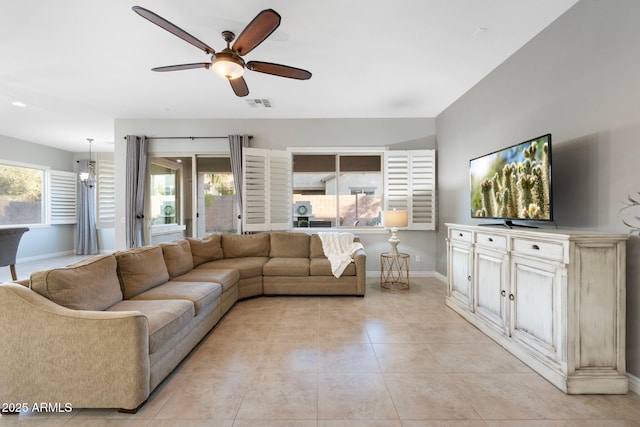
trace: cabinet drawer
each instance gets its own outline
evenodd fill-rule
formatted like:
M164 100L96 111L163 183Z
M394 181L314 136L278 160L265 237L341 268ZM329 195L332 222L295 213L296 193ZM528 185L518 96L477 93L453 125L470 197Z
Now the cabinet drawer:
M513 241L513 249L514 253L518 253L562 261L564 258L564 248L562 243L534 240L536 239L514 238Z
M488 233L476 233L476 243L478 246L495 249L503 251L507 251L507 240L506 236L490 234Z
M472 241L472 232L467 230L455 229L450 229L450 236L451 240L466 242L471 243Z

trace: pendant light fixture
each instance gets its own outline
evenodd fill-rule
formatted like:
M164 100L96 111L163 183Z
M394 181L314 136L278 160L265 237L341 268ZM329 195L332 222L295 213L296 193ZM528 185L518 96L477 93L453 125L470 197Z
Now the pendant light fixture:
M93 139L87 137L87 141L89 142L89 158L87 168L86 170L80 173L80 181L88 188L94 188L96 180L95 176L94 167L92 160L92 155L91 146Z

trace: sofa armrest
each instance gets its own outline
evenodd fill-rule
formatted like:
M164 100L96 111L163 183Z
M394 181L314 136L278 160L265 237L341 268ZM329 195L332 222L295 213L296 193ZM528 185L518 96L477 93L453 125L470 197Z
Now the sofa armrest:
M32 405L44 402L67 404L73 408L90 407L134 409L144 402L149 394L148 320L139 312L110 312L71 310L56 304L24 286L16 284L0 284L0 402Z
M366 291L366 252L362 249L358 249L353 256L356 269L356 277L357 289L356 291L357 295L365 295Z

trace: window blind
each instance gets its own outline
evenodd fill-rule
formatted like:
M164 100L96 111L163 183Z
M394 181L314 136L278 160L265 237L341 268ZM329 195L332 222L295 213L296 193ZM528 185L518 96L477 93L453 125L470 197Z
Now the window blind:
M51 170L49 175L50 177L50 207L49 212L51 224L75 224L77 221L76 215L77 179L77 174L73 172Z

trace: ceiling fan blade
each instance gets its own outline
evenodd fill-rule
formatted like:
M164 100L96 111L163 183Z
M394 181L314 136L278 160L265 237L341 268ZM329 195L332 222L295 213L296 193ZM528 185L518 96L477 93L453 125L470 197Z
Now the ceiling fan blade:
M189 43L209 54L215 54L214 50L206 44L170 22L153 12L139 6L135 6L131 8L139 15Z
M272 9L267 9L262 11L250 22L236 39L233 45L232 49L237 52L242 56L246 55L256 47L275 31L280 24L281 17L277 12Z
M311 79L312 73L303 69L278 64L256 61L249 61L245 66L250 70L282 77L304 80Z
M239 77L234 79L229 79L229 81L234 92L238 97L243 97L248 95L249 94L249 90L247 85L246 82L242 76Z
M183 64L167 66L158 67L152 68L152 71L160 72L184 70L202 68L207 68L207 69L211 66L211 62L206 62L202 63L197 63Z

